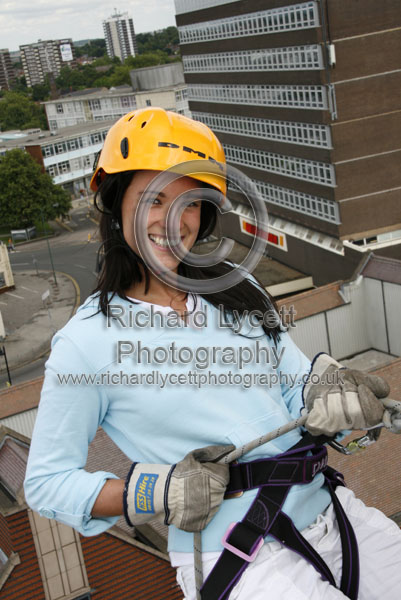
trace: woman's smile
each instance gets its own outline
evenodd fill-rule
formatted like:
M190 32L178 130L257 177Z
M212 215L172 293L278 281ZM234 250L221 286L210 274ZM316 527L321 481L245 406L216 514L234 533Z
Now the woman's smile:
M200 183L194 179L184 176L170 183L157 193L149 210L147 226L148 236L152 249L156 252L161 263L169 269L176 271L180 262L171 249L180 242L188 251L192 248L197 238L200 226L201 200L195 200L185 207L180 217L180 240L167 239L166 227L167 215L169 210L174 201L181 195L200 188ZM159 175L160 171L138 171L134 175L132 180L125 193L122 204L122 218L124 239L136 254L143 254L138 247L134 231L135 215L140 200L144 192L152 181Z

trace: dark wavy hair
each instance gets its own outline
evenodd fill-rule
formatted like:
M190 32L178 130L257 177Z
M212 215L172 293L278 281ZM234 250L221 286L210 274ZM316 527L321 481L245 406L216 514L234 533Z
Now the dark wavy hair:
M122 234L121 209L124 194L131 182L135 170L108 175L101 183L95 195L95 205L101 213L100 230L102 241L100 253L104 255L97 285L93 292L99 299L99 310L107 316L108 306L115 296L133 302L126 296L126 292L133 284L141 282L145 277L145 295L149 288L149 270L142 258L129 247ZM258 310L261 314L276 312L278 317L275 326L268 326L275 320L271 318L261 324L265 332L275 343L279 342L281 329L276 303L259 282L255 283L248 279L244 279L230 289L208 294L199 294L207 301L224 312L226 319L237 320L237 315L241 317L245 311ZM201 280L217 278L231 271L233 267L232 263L227 261L208 267L197 267L179 263L178 272L182 276ZM217 217L216 207L209 202L202 202L200 224L197 241L208 237L215 228Z

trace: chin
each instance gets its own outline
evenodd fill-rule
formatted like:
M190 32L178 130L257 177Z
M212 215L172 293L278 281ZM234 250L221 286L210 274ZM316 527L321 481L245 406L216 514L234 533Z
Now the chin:
M159 262L167 269L176 272L180 263L175 260L164 260L159 257L158 258Z

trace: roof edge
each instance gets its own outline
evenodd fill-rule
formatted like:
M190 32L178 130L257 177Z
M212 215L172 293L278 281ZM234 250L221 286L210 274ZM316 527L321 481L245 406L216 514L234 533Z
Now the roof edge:
M157 557L169 563L170 563L168 554L163 553L149 546L132 537L124 531L119 527L115 525L111 528L105 532L105 533L113 536L140 549Z

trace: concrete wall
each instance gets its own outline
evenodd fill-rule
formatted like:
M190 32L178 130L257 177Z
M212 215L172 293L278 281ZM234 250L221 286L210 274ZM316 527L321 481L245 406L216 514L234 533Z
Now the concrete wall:
M289 330L291 337L310 359L319 352L326 352L338 360L372 349L392 354L401 357L401 285L384 282L376 279L360 277L356 280L344 285L343 292L347 302L345 305L296 321L296 327Z
M170 87L184 83L183 67L181 62L174 63L132 70L130 74L133 89L136 91L152 90L160 88Z

